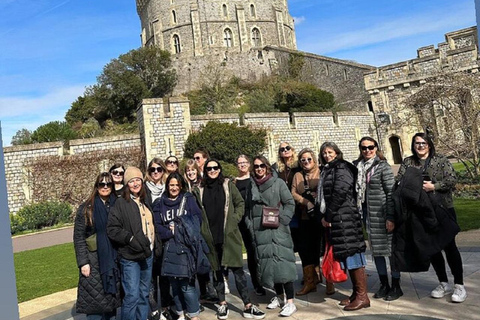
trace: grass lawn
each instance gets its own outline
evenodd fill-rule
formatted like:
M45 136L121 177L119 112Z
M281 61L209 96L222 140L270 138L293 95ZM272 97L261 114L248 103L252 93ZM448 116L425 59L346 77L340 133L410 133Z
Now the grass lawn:
M465 231L473 229L480 229L480 200L470 199L464 199L456 198L454 200L455 212L456 210L458 224L459 224L462 231Z
M15 253L14 256L18 302L24 302L42 296L72 288L77 286L78 280L78 270L75 256L73 243L67 243L50 247Z

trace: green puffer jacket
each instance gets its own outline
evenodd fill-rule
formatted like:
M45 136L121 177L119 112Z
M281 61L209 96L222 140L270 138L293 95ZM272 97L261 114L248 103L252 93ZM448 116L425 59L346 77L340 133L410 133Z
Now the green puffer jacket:
M202 221L201 232L211 252L207 255L213 271L218 270L220 266L229 267L243 267L243 263L242 246L243 242L238 225L244 213L245 202L237 188L229 179L225 179L223 186L226 201L225 208L224 239L222 261L219 263L213 241L213 237L210 231L208 219L202 204L204 188L199 186L194 193L202 209Z
M368 211L367 215L368 219L366 227L373 256L390 256L391 252L392 234L387 232L386 227L386 220L394 221L394 212L393 201L391 196L394 183L394 178L392 170L389 164L385 160L381 160L377 157L367 172L367 181L365 195L365 201Z
M285 283L297 280L297 275L295 262L296 258L293 249L293 243L290 232L289 224L294 214L295 206L294 200L284 181L276 177L272 177L263 184L258 186L252 181L252 188L247 194L247 216L245 220L248 227L253 236L258 268L258 277L262 285L272 289L275 283ZM276 229L267 229L262 226L262 206L277 207L280 201L280 226Z

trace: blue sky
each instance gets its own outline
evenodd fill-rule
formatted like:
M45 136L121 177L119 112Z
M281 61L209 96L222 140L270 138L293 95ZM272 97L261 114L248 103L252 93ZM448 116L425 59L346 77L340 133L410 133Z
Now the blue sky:
M2 127L3 145L8 146L14 133L23 128L34 130L40 125L56 120L62 120L73 101L82 94L86 86L94 84L104 65L121 54L140 46L140 24L134 0L0 0L0 119ZM295 17L298 50L380 66L415 58L417 48L443 42L445 33L476 25L474 0L404 0L400 1L370 0L289 0L290 14Z

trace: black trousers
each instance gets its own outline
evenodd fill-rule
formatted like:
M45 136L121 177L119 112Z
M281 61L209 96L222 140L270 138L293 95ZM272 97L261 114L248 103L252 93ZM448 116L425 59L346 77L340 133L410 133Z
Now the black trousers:
M311 220L299 220L299 229L297 246L299 255L302 263L302 267L310 265L319 265L322 250L322 246L324 235L323 229L321 223Z
M251 234L246 225L243 219L239 222L239 230L240 230L247 255L247 261L248 269L250 273L253 286L256 289L261 287L258 279L257 268L257 264L254 245L253 240Z
M285 293L286 298L289 299L293 299L294 297L294 287L293 282L288 282L283 284L281 283L275 283L274 286L275 291L277 296L281 295Z

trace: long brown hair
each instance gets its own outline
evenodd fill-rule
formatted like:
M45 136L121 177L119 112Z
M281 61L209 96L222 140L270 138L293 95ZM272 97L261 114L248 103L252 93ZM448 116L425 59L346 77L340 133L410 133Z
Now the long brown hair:
M357 160L360 161L363 159L363 153L362 155L361 145L363 141L368 141L372 142L377 149L376 154L377 157L381 160L386 160L386 159L383 154L379 149L377 141L375 139L368 136L366 136L361 138L358 145L360 152L359 156Z
M158 157L154 157L149 163L147 167L147 172L145 178L145 180L152 182L154 182L151 176L151 174L149 170L152 166L154 162L156 164L158 165L162 168L163 172L162 178L161 179L161 183L164 184L165 184L168 175L164 161L160 158Z
M83 213L85 218L85 222L87 226L93 226L93 211L95 198L98 194L98 185L102 182L111 183L111 192L114 192L113 187L113 181L109 172L101 172L97 177L93 186L91 194L89 196L85 202L83 209Z

